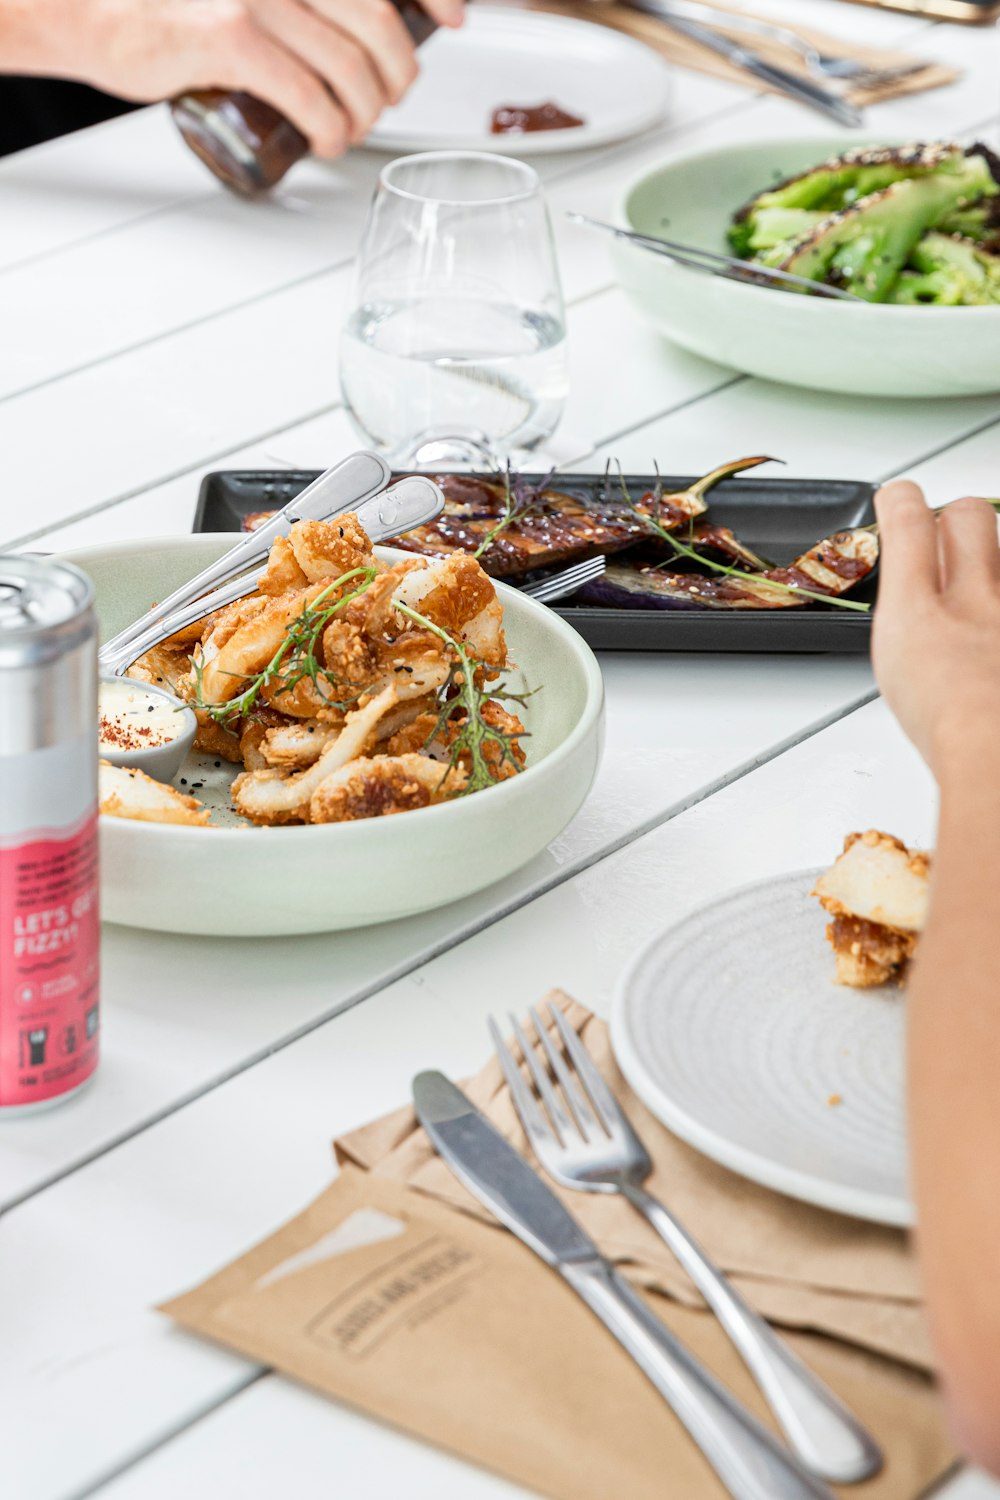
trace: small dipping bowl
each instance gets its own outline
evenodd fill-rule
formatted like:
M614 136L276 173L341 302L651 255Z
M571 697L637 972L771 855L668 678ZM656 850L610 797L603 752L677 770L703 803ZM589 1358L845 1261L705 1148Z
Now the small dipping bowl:
M135 679L107 675L99 679L99 758L119 767L138 769L160 782L171 783L192 747L198 726L194 711L173 694L164 689ZM130 725L140 726L145 722L142 710L143 699L153 708L154 728L164 729L162 705L174 718L168 726L176 731L165 742L126 748L109 743L100 737L105 722L127 713L122 733L128 734ZM125 693L134 700L134 707L125 700ZM117 709L112 698L119 699Z

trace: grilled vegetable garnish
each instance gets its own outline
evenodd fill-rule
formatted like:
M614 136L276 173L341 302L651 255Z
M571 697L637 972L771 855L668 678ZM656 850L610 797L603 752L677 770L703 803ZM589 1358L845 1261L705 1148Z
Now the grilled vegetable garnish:
M745 258L842 288L868 301L977 305L994 300L988 275L939 276L914 287L910 274L928 275L919 255L925 238L932 231L961 235L983 250L1000 228L1000 162L984 145L965 150L953 143L914 144L902 147L858 148L763 192L737 212L728 234L733 248Z
M755 577L749 573L708 576L617 564L610 565L603 576L583 589L579 597L584 602L650 609L700 609L751 610L814 606L820 601L815 597L838 598L871 573L878 558L878 541L870 531L863 528L839 532L821 541L786 567L769 567Z

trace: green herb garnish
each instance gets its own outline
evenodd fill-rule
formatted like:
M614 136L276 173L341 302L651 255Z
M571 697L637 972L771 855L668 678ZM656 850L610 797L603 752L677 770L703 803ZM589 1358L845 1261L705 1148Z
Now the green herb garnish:
M555 475L555 468L536 486L527 485L518 475L513 475L509 459L503 477L505 490L503 514L471 555L478 561L505 530L530 515L540 502L546 488Z
M484 708L491 702L511 701L523 704L529 694L518 694L501 685L488 690L476 682L476 670L485 665L473 655L466 644L399 600L392 600L392 608L435 635L455 654L448 680L440 689L442 697L437 720L425 743L425 749L439 738L445 739L449 726L455 728L452 717L458 707L465 710L465 718L450 744L449 759L442 776L443 783L451 770L458 768L462 755L467 753L471 764L466 783L454 796L462 796L479 791L494 784L501 768L507 764L516 773L522 769L514 753L514 743L527 735L503 731L490 724L484 717ZM499 758L491 762L487 757L487 750L491 745L499 752Z
M378 573L375 568L356 568L327 584L293 621L281 643L263 670L250 679L245 689L236 697L222 704L205 702L202 689L204 666L192 661L196 687L192 706L204 712L216 722L227 727L233 720L250 714L265 686L276 682L275 697L293 690L301 681L308 679L322 698L332 707L343 709L350 707L359 694L341 700L326 692L326 686L337 687L340 680L318 661L316 652L321 635L329 621L350 602L365 592ZM357 577L364 579L358 586L323 608L323 601Z

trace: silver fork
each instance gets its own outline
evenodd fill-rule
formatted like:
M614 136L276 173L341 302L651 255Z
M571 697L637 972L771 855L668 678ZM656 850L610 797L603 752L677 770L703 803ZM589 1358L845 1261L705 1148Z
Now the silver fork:
M850 1411L746 1303L671 1212L641 1186L652 1170L651 1158L574 1030L557 1007L549 1006L550 1019L563 1043L559 1047L534 1006L529 1011L547 1067L515 1017L509 1019L537 1094L529 1086L493 1018L489 1021L490 1033L518 1115L541 1167L556 1181L569 1189L622 1194L656 1230L696 1285L749 1368L795 1452L813 1473L834 1482L853 1483L873 1475L881 1466L882 1456L875 1442Z
M592 582L604 574L607 559L602 555L571 566L544 579L523 586L519 591L540 602L551 603L574 594L587 583Z

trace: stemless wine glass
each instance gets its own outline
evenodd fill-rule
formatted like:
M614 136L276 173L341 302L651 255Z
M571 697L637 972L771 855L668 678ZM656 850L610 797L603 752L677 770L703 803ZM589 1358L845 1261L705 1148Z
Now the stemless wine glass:
M523 162L490 153L448 151L414 155L388 164L380 175L361 246L354 299L340 339L340 373L345 403L365 442L382 450L395 467L458 464L495 465L537 446L551 434L560 418L567 390L564 307L549 218L537 174Z

